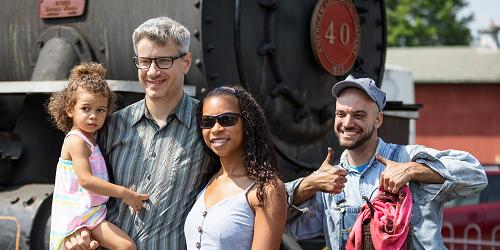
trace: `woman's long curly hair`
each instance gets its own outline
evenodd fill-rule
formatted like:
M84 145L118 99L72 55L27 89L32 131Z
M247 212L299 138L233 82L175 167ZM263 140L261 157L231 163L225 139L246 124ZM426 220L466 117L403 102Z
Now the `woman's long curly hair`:
M50 115L55 126L60 130L66 133L66 132L70 131L73 125L73 119L68 116L67 111L73 109L76 102L76 94L79 87L83 88L88 91L102 96L107 98L107 117L114 111L115 107L116 97L115 93L111 91L105 79L106 71L104 67L100 64L91 62L89 63L83 63L74 67L73 68L70 73L68 85L61 91L52 94L47 104L47 110Z
M257 197L259 201L259 206L263 206L266 197L265 190L266 185L270 184L277 189L277 178L282 179L278 169L274 147L270 139L268 125L262 109L256 101L245 89L235 86L224 86L213 89L200 99L200 104L197 111L198 123L202 116L202 111L205 100L210 97L219 96L233 96L238 99L241 113L241 118L243 121L243 138L244 162L247 176L255 182L257 187ZM204 148L212 157L213 162L220 167L220 159L205 143ZM198 132L202 136L202 129L198 125Z

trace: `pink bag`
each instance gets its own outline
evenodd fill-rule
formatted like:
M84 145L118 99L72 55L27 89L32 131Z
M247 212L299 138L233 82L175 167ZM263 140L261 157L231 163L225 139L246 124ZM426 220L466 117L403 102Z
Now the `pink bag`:
M370 224L370 234L374 249L379 250L398 250L407 248L407 238L410 227L410 222L412 207L412 196L409 187L406 185L401 188L398 194L394 194L387 192L380 188L377 196L368 204L364 205L356 220L348 239L346 249L350 250L353 249L359 250L363 249L363 224ZM411 244L411 237L408 242Z

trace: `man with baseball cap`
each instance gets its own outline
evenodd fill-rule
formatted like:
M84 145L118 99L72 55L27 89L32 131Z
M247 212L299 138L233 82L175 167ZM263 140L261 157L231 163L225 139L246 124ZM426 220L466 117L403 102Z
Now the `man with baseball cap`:
M413 199L413 208L410 222L413 233L413 245L415 249L445 249L441 234L443 204L452 199L480 192L487 184L485 172L476 158L466 152L454 150L440 151L420 145L402 145L387 143L377 136L377 131L383 120L383 111L386 101L385 92L378 88L371 78L355 78L349 75L345 80L338 82L332 89L332 94L336 98L335 119L333 129L339 141L339 145L345 149L341 156L339 164L332 166L333 150L329 147L326 159L317 171L304 178L286 184L293 211L287 225L288 232L296 239L306 239L324 235L328 249L345 249L347 239L361 207L366 203L362 197L372 197L372 193L380 187L391 193L397 193L405 185L409 185Z
M386 102L386 96L385 92L380 89L376 86L375 81L369 78L360 78L356 79L350 74L345 80L341 81L334 85L332 89L332 95L337 98L341 92L345 89L350 87L357 88L364 91L367 96L376 104L379 110L382 111L385 106Z

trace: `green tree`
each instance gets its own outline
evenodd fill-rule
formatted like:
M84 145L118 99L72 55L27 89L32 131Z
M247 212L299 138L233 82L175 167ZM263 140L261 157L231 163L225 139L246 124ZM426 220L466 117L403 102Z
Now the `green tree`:
M457 13L463 8L467 6L466 0L386 0L388 39L387 37L388 46L430 46L453 45L469 45L472 38L471 33L467 26L468 23L473 20L473 13L462 17L458 17Z

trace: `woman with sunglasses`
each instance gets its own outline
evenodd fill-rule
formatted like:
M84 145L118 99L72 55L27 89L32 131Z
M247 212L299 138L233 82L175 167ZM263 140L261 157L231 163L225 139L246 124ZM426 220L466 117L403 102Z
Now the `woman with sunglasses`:
M206 187L200 192L194 205L187 217L184 228L188 249L279 249L280 244L285 225L287 208L285 188L283 182L279 178L273 146L270 140L266 121L262 109L250 94L241 87L220 87L211 91L201 99L198 111L199 130L205 142L206 148L213 157L214 163L219 166L219 171L213 175Z

